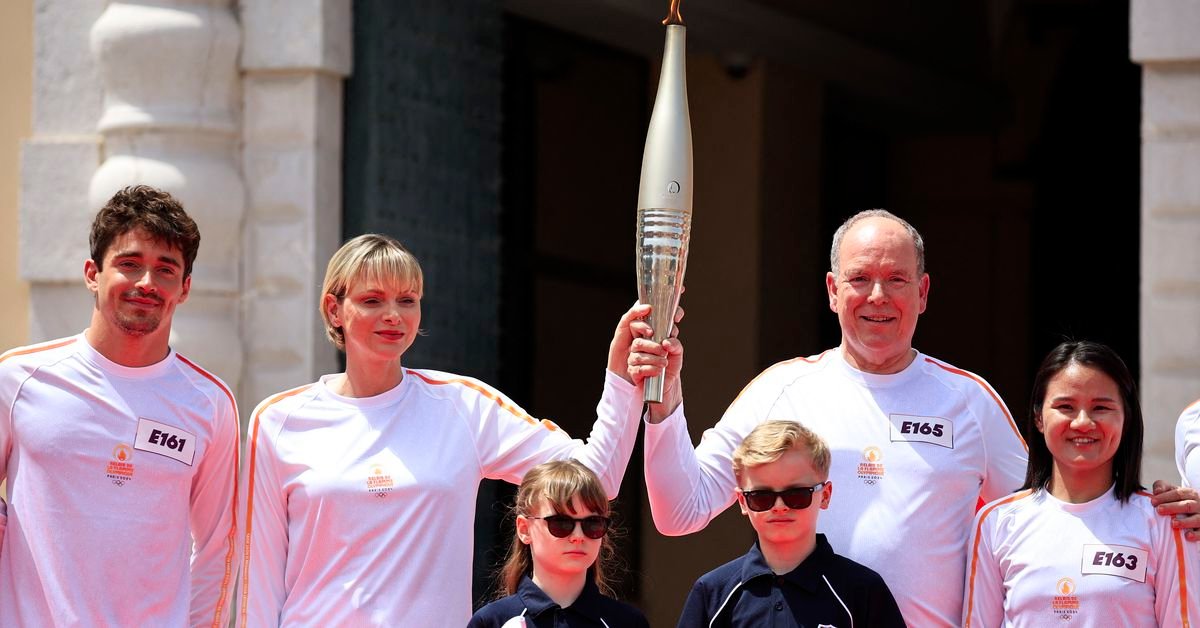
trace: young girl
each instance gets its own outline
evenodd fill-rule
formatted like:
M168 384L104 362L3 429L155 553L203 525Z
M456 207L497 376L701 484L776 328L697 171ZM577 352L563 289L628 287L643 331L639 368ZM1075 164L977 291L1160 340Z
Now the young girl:
M1185 542L1169 517L1157 515L1139 481L1143 427L1134 381L1121 359L1107 346L1089 342L1064 342L1047 356L1035 377L1027 435L1041 434L1041 438L1030 438L1026 483L1021 491L987 505L977 515L966 582L963 626L972 627L1051 625L1093 626L1200 626L1200 612L1197 608L1198 566L1197 548Z
M648 627L647 620L639 610L608 597L612 592L606 580L606 568L614 553L608 533L610 524L608 499L596 475L586 467L572 459L540 464L529 471L520 485L514 506L516 531L507 561L499 574L504 596L479 610L470 621L468 628L515 628L551 626Z

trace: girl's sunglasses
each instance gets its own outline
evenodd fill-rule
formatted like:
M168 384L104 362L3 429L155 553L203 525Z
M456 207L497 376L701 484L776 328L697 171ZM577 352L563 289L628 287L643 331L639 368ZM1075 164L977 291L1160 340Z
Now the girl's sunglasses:
M800 510L811 506L813 494L822 489L829 482L822 482L810 487L792 487L782 491L762 490L741 491L746 505L749 510L756 512L761 512L769 510L774 507L777 498L782 499L784 504L790 509Z
M550 534L557 538L565 538L571 535L575 529L578 523L583 533L589 539L599 539L605 536L610 526L610 518L594 515L578 519L561 514L542 517L527 516L528 519L540 519L544 521Z

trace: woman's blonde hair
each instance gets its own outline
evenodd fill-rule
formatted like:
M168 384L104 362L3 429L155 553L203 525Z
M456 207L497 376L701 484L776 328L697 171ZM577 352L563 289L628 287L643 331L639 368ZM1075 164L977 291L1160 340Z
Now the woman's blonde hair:
M332 256L328 264L323 285L319 308L329 340L340 350L346 349L343 328L332 323L325 302L325 294L333 295L339 301L345 297L354 283L361 281L388 283L395 282L417 293L419 298L423 293L423 273L416 257L395 239L381 234L363 234L348 241Z
M578 497L583 506L602 516L608 516L610 511L609 501L600 480L591 470L576 460L558 460L537 465L528 471L519 487L512 510L514 516L521 515L527 516L536 515L536 509L543 500L547 501L556 514L576 514L572 509L572 497ZM506 562L499 572L497 598L515 594L524 576L531 572L533 564L530 548L515 532ZM615 595L606 578L610 573L615 556L612 527L602 540L599 554L592 568L593 581L603 594L611 597Z
M747 467L753 467L777 461L786 453L792 449L802 447L808 452L813 468L823 476L827 476L831 458L830 452L825 442L811 430L793 421L771 420L760 424L752 430L735 450L732 457L732 464L735 477L740 483L743 470Z

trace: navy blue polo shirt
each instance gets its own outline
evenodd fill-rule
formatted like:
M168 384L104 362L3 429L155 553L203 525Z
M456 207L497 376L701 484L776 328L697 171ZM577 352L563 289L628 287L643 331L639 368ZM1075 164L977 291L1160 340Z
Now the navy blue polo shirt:
M528 628L616 628L621 627L650 628L641 610L603 595L595 585L589 572L588 578L580 595L568 608L562 608L552 600L526 575L522 580L515 594L490 603L476 612L468 624L468 628L499 628L514 617L524 616Z
M719 626L728 627L802 627L835 626L839 628L905 627L904 620L888 587L875 571L834 553L824 534L818 534L814 551L795 569L783 575L775 575L767 564L757 543L744 555L702 576L693 586L678 624L680 628Z

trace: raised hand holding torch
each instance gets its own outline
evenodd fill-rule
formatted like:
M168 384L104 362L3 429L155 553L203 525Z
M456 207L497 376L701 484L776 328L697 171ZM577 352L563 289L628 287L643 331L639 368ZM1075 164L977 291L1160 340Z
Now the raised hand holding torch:
M666 40L658 87L645 144L639 191L637 229L637 268L639 300L652 306L650 321L655 342L661 342L669 337L685 274L692 213L693 188L692 147L685 74L685 28L679 10L680 0L672 0L668 17L663 22L666 27ZM659 375L644 380L644 400L661 404L663 397L663 375Z

